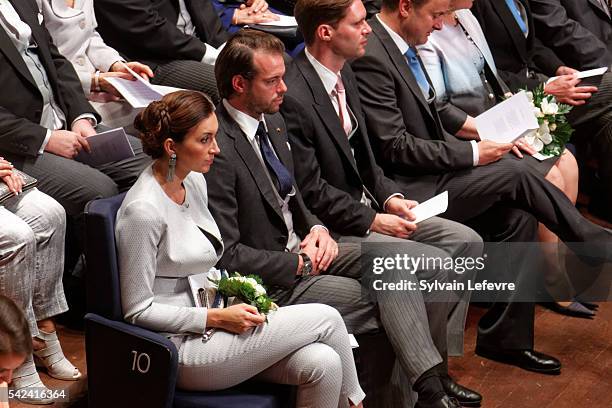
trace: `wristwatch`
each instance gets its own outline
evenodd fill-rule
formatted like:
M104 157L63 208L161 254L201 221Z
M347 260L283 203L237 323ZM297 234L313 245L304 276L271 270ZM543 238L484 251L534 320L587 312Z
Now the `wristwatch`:
M304 254L306 253L302 253L298 255L301 256L303 261L303 266L301 272L301 277L305 277L309 276L312 272L313 267L312 262L308 255Z

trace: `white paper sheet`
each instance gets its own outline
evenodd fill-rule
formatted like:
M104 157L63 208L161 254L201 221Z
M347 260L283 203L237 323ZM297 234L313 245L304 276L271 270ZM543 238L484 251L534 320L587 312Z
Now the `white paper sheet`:
M442 193L421 203L415 207L411 211L416 215L416 220L411 222L416 224L427 219L445 212L448 207L448 192L446 191Z
M539 128L538 122L536 118L532 106L523 90L510 98L498 104L475 118L477 130L480 136L481 140L489 140L500 143L510 143L524 136L531 131Z
M351 348L358 348L359 346L359 345L354 335L349 333L349 340Z
M258 23L258 25L274 26L279 27L297 27L297 22L294 16L277 15L279 18L279 20L268 22L262 23Z
M140 76L126 65L124 63L124 66L132 75L137 80L130 80L113 77L105 78L126 100L132 107L137 109L147 107L151 102L159 100L165 95L172 92L177 91L182 89L171 87L151 84Z
M587 78L590 77L602 75L606 72L608 71L608 67L603 67L599 68L583 71L577 73L577 77L581 79ZM560 77L556 76L548 79L547 84L559 78Z
M84 149L79 152L75 159L80 162L93 166L97 166L111 162L127 159L135 156L134 152L129 142L126 134L123 128L117 128L88 137L87 140L91 149L91 153L87 153Z

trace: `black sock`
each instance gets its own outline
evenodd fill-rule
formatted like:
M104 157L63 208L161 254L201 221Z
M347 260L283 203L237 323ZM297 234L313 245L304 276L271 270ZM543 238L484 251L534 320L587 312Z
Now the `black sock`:
M417 380L413 386L413 390L418 393L418 401L429 401L434 400L443 396L445 392L440 381L439 366L435 366L423 373Z

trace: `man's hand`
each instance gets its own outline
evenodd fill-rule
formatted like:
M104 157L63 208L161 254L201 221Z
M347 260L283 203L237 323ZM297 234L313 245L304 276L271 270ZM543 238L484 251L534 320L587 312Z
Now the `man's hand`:
M20 175L13 171L13 167L11 163L0 157L0 180L6 184L11 192L15 195L17 195L22 192L22 189L24 181Z
M90 148L88 143L84 137L77 133L64 130L54 130L45 148L45 151L70 159L75 157L83 147L88 152L90 152Z
M384 235L394 236L400 238L408 238L417 229L417 225L398 216L393 214L382 214L378 213L375 217L370 227L370 230Z
M484 140L477 143L479 151L479 159L478 166L486 165L500 160L503 155L507 153L515 146L511 143L498 143L488 140Z
M317 246L312 242L307 245L301 248L300 253L307 255L310 259L312 263L312 270L311 275L318 275L320 271L319 265L316 259L317 254L318 250ZM301 256L299 256L298 271L296 273L301 274L303 266L303 261Z
M314 227L311 231L300 244L300 248L303 249L313 244L317 249L315 257L310 259L314 262L312 263L318 265L317 272L326 271L328 268L338 255L338 246L335 240L331 237L326 229L321 227Z
M591 97L594 92L597 92L598 88L593 86L583 86L581 87L577 86L581 80L572 74L570 75L564 75L544 86L544 90L546 94L555 96L558 102L576 106L582 105Z
M571 75L580 71L577 70L566 66L561 66L557 68L555 75L558 76L567 75Z
M412 221L416 218L411 209L418 205L418 201L408 200L404 199L400 197L391 197L387 202L385 206L385 212L389 214L393 214L403 218L407 220Z
M78 134L84 138L94 135L97 133L95 129L92 125L89 119L85 118L75 121L72 125L72 131ZM90 152L88 143L87 146L83 146L88 152Z

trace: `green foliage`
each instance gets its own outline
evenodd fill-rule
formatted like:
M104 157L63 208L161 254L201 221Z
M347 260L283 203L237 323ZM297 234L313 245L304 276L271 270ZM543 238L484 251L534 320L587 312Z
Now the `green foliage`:
M267 314L272 310L277 308L276 304L265 294L256 296L255 288L249 283L234 278L242 278L242 277L238 272L234 272L230 278L225 276L218 280L209 279L209 281L213 283L217 286L218 290L223 296L232 297L236 297L246 303L256 307L260 313ZM263 281L258 275L248 275L243 278L251 278L255 280L258 284L263 286Z

